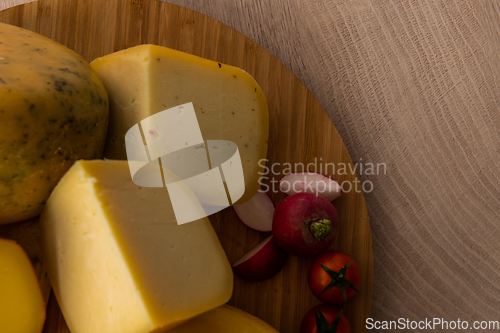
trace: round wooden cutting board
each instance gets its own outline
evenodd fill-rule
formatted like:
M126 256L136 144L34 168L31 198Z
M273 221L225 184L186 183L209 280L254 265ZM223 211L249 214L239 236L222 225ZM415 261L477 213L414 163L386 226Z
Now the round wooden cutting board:
M41 0L0 12L0 21L30 29L63 44L81 54L89 61L112 52L140 44L151 43L176 49L213 60L242 68L251 74L261 86L268 100L270 119L268 166L275 165L274 172L264 183L272 187L272 182L280 178L288 162L302 172L302 166L311 171L329 168L327 173L340 183L348 182L354 186L358 176L350 170L354 167L340 136L326 113L307 89L282 63L253 41L231 28L209 17L185 8L163 2L142 0ZM236 276L233 296L229 303L261 318L283 333L298 333L301 319L308 309L319 302L311 293L307 284L307 272L313 258L300 258L290 257L283 270L273 278L259 283L243 281ZM367 211L363 194L353 189L334 202L339 214L341 223L336 248L349 254L358 262L363 277L359 294L343 307L356 333L365 331L365 320L370 314L372 294L373 264L372 241ZM231 264L268 236L249 229L239 221L233 209L227 209L210 217ZM0 236L16 239L25 247L36 263L37 253L37 222L32 220L0 227ZM44 332L60 333L69 332L54 297L50 297ZM35 265L45 293L49 295L49 285L43 272L43 263ZM276 205L284 196L274 184L276 191L269 194ZM343 164L348 172L334 172L333 165L338 170Z

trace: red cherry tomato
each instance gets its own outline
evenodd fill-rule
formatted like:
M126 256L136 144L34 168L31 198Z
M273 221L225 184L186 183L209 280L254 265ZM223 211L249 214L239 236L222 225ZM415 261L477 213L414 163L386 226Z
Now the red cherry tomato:
M341 304L355 296L360 285L361 281L359 267L352 257L340 251L328 251L319 256L313 263L309 270L308 280L309 286L313 294L320 300L329 304ZM342 288L344 290L345 298L342 292Z
M342 310L336 307L324 304L322 304L313 307L306 313L302 320L300 328L300 333L351 333L351 327L348 320L344 314L341 315L336 328L331 326ZM318 312L322 314L323 318L322 319Z

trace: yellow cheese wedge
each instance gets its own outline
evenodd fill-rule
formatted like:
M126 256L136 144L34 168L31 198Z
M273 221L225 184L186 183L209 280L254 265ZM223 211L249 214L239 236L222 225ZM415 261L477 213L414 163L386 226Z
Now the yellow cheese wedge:
M196 115L204 140L228 140L237 144L241 157L245 181L245 193L237 203L242 203L253 197L259 187L259 173L263 170L258 161L266 158L269 126L267 102L261 89L255 80L247 73L241 69L216 62L167 48L153 45L140 45L95 59L91 64L98 74L108 91L110 99L110 127L104 157L114 159L126 159L125 142L125 134L133 126L149 116L170 108L192 102L195 109Z
M177 226L168 192L165 188L142 188L132 183L127 161L77 161L61 180L52 193L41 216L43 258L46 264L52 286L64 316L72 333L140 333L173 327L195 316L228 302L232 292L233 277L230 265L211 225L207 218Z
M278 331L271 326L260 319L246 312L234 307L228 305L224 305L197 317L184 324L169 331L169 333L197 333L201 332L206 333L278 333Z
M0 220L0 224L20 221L39 215L50 193L58 181L77 159L101 158L104 146L108 124L108 98L104 86L85 59L73 51L54 41L31 31L0 22Z
M0 332L11 333L38 333L42 331L43 326L45 319L45 305L38 281L31 263L28 257L22 248L16 242L4 239L0 239Z

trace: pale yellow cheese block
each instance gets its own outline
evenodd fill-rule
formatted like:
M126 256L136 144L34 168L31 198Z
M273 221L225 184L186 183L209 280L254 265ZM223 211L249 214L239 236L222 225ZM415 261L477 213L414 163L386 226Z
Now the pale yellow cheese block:
M234 307L228 305L224 305L197 317L182 325L177 327L167 332L172 333L248 333L278 333L278 331L271 326L260 319L246 312Z
M132 183L127 161L111 161L95 160L76 162L56 187L51 195L41 216L43 258L48 270L51 283L66 321L72 333L140 333L169 328L195 316L228 302L232 292L233 277L231 268L214 231L207 218L177 226L168 192L165 188L141 188Z
M5 333L38 333L42 331L43 326L45 319L45 305L35 272L28 257L22 248L16 242L0 238L0 332Z
M125 142L125 134L134 125L151 115L176 106L192 102L194 106L197 118L204 140L228 140L236 143L241 157L245 180L245 193L237 203L242 203L253 197L259 187L259 178L265 164L258 161L266 158L268 142L269 123L267 102L261 89L255 80L246 72L237 68L171 49L154 45L140 45L95 59L91 64L106 87L110 98L110 127L104 157L114 159L126 159Z

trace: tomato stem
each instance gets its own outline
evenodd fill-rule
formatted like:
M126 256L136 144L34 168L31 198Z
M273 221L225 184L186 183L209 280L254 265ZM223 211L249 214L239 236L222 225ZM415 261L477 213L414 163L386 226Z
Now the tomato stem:
M322 312L318 310L318 311L315 312L315 316L316 326L318 333L336 333L339 324L342 316L343 310L341 310L330 327L325 317Z
M334 287L337 287L340 291L345 301L347 300L346 296L345 287L349 287L353 289L357 292L358 291L356 288L345 276L348 268L354 261L350 261L345 265L337 272L333 271L327 267L321 264L319 264L322 268L331 278L330 284L321 291L320 295L325 292Z

